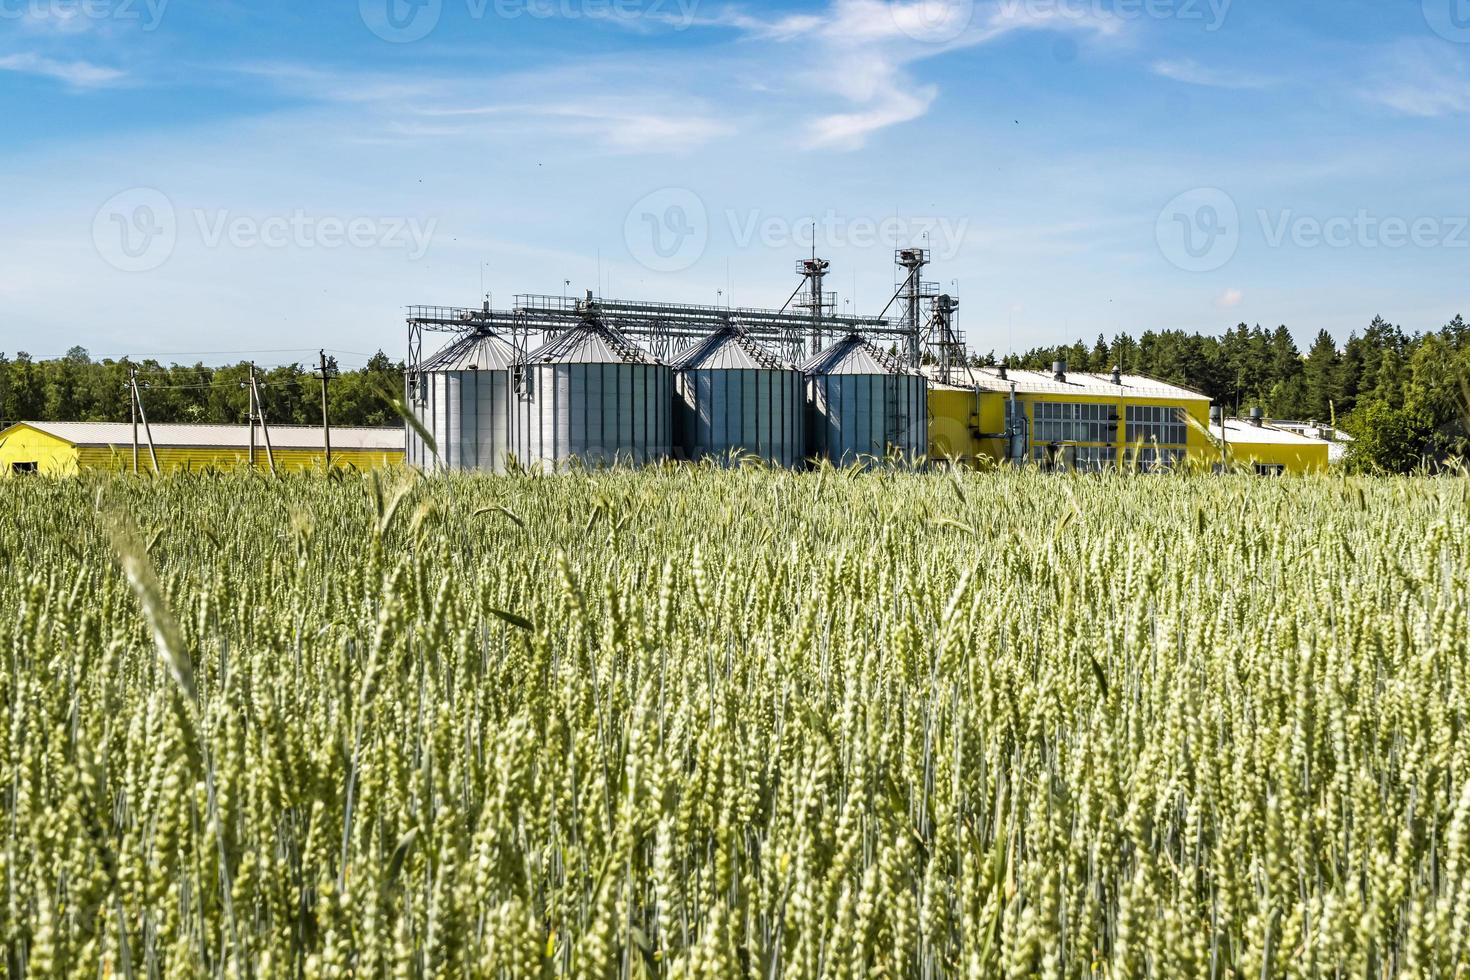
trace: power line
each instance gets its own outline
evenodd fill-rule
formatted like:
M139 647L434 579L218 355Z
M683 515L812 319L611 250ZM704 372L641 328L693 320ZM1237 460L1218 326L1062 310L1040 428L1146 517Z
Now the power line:
M313 354L318 352L320 348L301 349L293 348L275 348L273 349L221 351L134 352L115 355L110 359L118 361L144 358L238 356L263 354L302 353ZM324 348L330 352L372 358L384 353L383 351L371 352L354 351L332 348ZM34 361L62 360L68 357L68 353L27 354Z

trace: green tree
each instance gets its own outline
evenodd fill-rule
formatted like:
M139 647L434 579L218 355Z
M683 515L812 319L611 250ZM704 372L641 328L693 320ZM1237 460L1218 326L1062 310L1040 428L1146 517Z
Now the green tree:
M1326 330L1320 330L1307 356L1303 369L1303 414L1309 419L1327 421L1331 419L1341 398L1339 385L1341 360L1335 341Z
M1431 421L1415 411L1403 407L1397 408L1383 401L1372 401L1356 410L1349 426L1356 440L1349 449L1347 460L1349 468L1356 472L1381 473L1408 473L1423 461L1420 451L1433 427Z

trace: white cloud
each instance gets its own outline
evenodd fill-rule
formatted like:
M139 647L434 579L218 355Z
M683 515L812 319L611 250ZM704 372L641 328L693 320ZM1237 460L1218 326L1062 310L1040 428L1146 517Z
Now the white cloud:
M1240 289L1232 288L1228 288L1221 293L1215 300L1214 305L1219 309L1224 310L1233 309L1241 305L1244 297L1243 293Z
M1470 76L1460 55L1444 45L1415 42L1403 42L1392 47L1378 59L1377 65L1368 73L1368 84L1361 94L1369 101L1405 115L1422 118L1434 118L1470 112Z
M95 65L85 61L61 61L33 53L21 53L0 57L0 71L6 71L36 75L61 81L75 88L97 88L116 84L126 79L126 73L120 70Z
M500 135L512 132L574 139L590 153L678 154L688 152L736 130L732 124L689 92L672 98L656 88L640 91L630 77L628 85L612 85L624 94L592 97L582 93L577 74L567 76L555 71L497 79L495 89L516 94L503 102L486 102L481 98L483 83L428 76L406 81L384 76L331 73L290 65L241 65L237 71L269 81L288 93L320 102L347 105L372 113L380 128L360 134L363 141L422 140ZM544 94L536 102L524 99L528 91ZM611 79L619 69L609 65L604 72Z
M919 83L906 68L912 64L954 51L981 46L1022 30L1058 30L1104 37L1119 34L1123 23L1105 12L1068 5L1032 5L1003 0L978 5L972 0L834 0L823 15L800 15L765 21L731 9L699 23L737 28L750 39L799 46L799 53L785 48L784 54L799 54L799 67L793 67L789 57L781 63L790 72L789 91L824 92L852 104L847 110L818 115L807 127L807 145L850 150L862 147L869 136L882 129L924 116L939 94L936 86Z
M1199 64L1192 59L1164 60L1154 63L1152 70L1154 74L1182 83L1207 87L1238 90L1261 89L1276 84L1275 80L1264 76L1234 71L1209 68Z

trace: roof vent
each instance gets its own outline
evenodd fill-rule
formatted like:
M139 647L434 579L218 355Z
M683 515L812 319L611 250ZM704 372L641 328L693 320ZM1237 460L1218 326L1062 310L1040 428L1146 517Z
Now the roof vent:
M998 378L1003 381L1008 380L1008 370L1005 363L1001 363L998 368Z
M1112 370L1111 381L1116 386L1122 386L1122 375L1121 366L1116 366L1116 364Z
M1262 426L1264 419L1264 415L1263 410L1259 407L1253 407L1250 411L1249 420L1251 425L1258 427Z
M1053 370L1054 380L1059 383L1065 383L1067 380L1067 369L1068 365L1065 360L1058 360L1053 363Z

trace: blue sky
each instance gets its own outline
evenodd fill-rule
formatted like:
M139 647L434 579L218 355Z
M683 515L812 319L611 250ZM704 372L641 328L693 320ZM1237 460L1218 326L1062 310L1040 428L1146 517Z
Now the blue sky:
M518 293L596 292L630 298L778 306L789 293L813 223L842 308L876 312L892 292L894 246L927 243L936 259L928 277L959 293L962 327L981 353L1168 327L1217 332L1239 322L1289 325L1304 345L1322 328L1342 338L1380 314L1411 329L1431 329L1463 311L1470 252L1470 0L901 0L834 0L782 6L714 0L356 0L328 3L216 0L0 0L0 156L6 233L0 241L0 351L53 355L78 342L100 355L261 350L263 362L292 360L307 347L402 355L405 304L475 304L483 283L501 306Z

